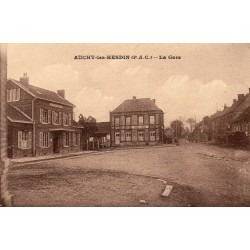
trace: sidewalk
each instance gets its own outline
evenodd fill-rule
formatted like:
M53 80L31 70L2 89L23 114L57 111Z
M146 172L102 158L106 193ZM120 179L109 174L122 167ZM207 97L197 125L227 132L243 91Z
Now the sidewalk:
M35 162L51 160L56 159L67 158L75 156L79 156L84 155L91 154L99 152L104 152L102 151L82 151L80 152L74 152L66 154L60 154L48 155L32 157L27 157L12 159L10 159L10 163L15 164L29 162Z

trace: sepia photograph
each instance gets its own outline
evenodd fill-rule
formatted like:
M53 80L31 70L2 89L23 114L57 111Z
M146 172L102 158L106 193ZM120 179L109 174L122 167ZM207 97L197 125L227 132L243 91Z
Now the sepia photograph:
M104 44L86 43L0 43L0 90L1 94L0 121L1 130L0 141L1 206L26 207L250 207L250 43L205 43L201 44L173 43Z

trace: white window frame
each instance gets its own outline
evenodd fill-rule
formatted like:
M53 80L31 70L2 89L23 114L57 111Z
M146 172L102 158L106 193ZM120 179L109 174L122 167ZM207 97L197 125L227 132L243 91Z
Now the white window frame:
M138 115L138 125L143 125L144 123L144 116L140 115L139 117ZM142 119L142 122L139 121Z
M125 119L125 125L126 125L130 126L131 124L131 120L132 120L131 116L127 116ZM127 119L129 119L129 123L128 124Z
M144 131L142 130L138 130L138 141L146 141L145 140L144 135ZM140 138L144 138L141 140L140 139ZM142 135L141 136L141 134L142 134Z
M48 140L50 140L50 136L49 132L40 132L40 147L43 148L49 148L50 141Z
M30 149L32 145L32 134L33 133L29 132L18 131L18 148L21 149Z
M115 126L119 126L120 124L120 117L115 117ZM117 121L118 121L118 122L117 123Z
M7 92L7 102L20 101L20 88L16 88L18 89L8 89Z
M126 131L126 138L125 136L126 141L130 142L131 140L132 142L132 132L130 131ZM128 136L129 135L131 136Z
M153 125L155 124L155 115L150 115L150 124ZM153 118L151 119L151 118ZM153 119L153 120L152 120Z

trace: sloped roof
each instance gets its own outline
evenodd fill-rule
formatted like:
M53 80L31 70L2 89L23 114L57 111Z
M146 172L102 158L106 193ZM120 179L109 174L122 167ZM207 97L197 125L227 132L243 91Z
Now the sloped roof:
M25 86L18 81L13 79L10 79L8 80L19 86L23 89L28 92L34 96L39 99L42 99L48 101L53 102L64 105L71 106L75 107L75 105L65 99L61 97L55 92L38 87L33 85L29 84L26 86Z
M9 104L7 106L7 118L12 122L28 123L32 123L32 119L30 118L20 110L16 107Z
M111 129L110 126L110 122L98 122L96 123L97 129L97 133L102 133L106 134L105 133L109 134Z
M233 122L241 120L242 117L244 117L244 112L246 116L247 112L248 108L249 110L250 104L250 94L247 94L245 100L244 98L244 102L241 102L243 103L236 108L238 109L235 109L236 114L233 120Z
M236 122L247 121L247 122L250 121L250 107L249 107L246 109L240 114L235 118L233 122L236 123Z
M149 98L141 98L137 99L130 99L126 100L115 109L110 113L132 112L136 112L151 111L162 111L162 110L158 108L154 102Z
M221 111L218 111L214 114L209 117L213 120L219 117L221 117L230 113L236 111L242 107L242 105L244 105L249 98L249 94L248 94L244 96L245 97L241 99L236 101L229 107L228 107Z

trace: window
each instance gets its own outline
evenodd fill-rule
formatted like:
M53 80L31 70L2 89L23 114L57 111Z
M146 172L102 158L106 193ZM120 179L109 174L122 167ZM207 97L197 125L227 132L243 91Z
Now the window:
M49 147L49 133L47 132L40 132L40 147L46 148Z
M155 116L151 115L153 116L150 116L150 124L155 124Z
M69 115L65 113L63 113L63 125L69 125Z
M73 144L74 146L78 146L80 141L80 134L74 133L73 134Z
M66 133L65 136L65 146L68 146L66 147L70 146L70 133Z
M59 112L59 125L63 124L62 123L62 112Z
M138 141L144 141L144 132L142 131L138 131Z
M144 121L143 120L143 116L140 116L138 117L139 125L143 125Z
M31 148L32 140L32 133L30 132L26 132L18 131L18 148L25 149Z
M126 141L131 141L131 131L127 131L126 134Z
M40 109L40 122L44 124L52 123L51 122L51 110Z
M56 125L60 124L59 123L59 113L54 111L52 111L52 123Z
M15 101L19 101L20 99L20 88L16 89L13 89L7 90L7 101L10 102Z
M150 131L150 141L155 141L155 131Z
M131 125L131 117L126 117L126 122L125 120L126 125Z
M119 125L119 117L116 117L115 120L115 125Z

